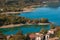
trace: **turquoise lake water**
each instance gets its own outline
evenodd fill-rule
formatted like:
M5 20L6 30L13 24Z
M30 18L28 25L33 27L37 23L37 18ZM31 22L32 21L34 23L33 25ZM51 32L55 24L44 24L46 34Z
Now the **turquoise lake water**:
M32 19L36 19L45 18L49 19L49 21L55 23L56 25L60 25L60 7L56 8L43 7L39 8L34 8L36 9L30 12L23 12L18 16L20 16ZM0 29L0 31L3 31L3 33L8 35L15 34L19 31L22 31L23 34L34 32L40 32L41 29L49 30L50 29L50 25L45 26L33 25L27 26L29 25L24 25L26 26L15 27L17 28L12 28Z
M43 26L37 25L26 25L22 26L13 28L1 28L0 31L4 32L3 33L3 34L8 35L15 34L20 31L24 34L37 32L41 32L39 31L43 29L45 30L49 30L50 28L50 26L48 25Z
M56 8L44 7L39 8L41 7L37 8L34 8L36 9L30 12L25 12L20 14L20 16L21 16L32 19L36 19L45 18L49 19L49 21L55 23L56 25L60 25L60 7Z

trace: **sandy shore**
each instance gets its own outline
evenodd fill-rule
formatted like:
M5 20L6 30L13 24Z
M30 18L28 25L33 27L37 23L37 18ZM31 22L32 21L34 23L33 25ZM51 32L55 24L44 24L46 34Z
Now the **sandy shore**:
M16 27L24 25L25 24L14 24L16 25L12 24L10 25L5 25L0 27L1 28L9 28Z
M30 12L36 8L29 7L25 7L27 8L23 8L23 12Z
M30 7L26 7L22 9L24 10L20 12L4 12L0 14L18 14L24 12L30 12L35 9L35 7L34 9L31 5Z
M17 24L13 25L15 24L7 25L1 26L0 28L10 28L17 27L25 25L49 25L51 23L40 23L36 24Z

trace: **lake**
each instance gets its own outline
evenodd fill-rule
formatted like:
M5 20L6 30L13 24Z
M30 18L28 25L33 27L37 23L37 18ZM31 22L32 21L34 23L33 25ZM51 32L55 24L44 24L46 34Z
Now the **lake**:
M23 12L18 16L27 17L25 18L35 19L46 18L51 22L52 22L56 25L60 25L60 7L56 8L44 7L37 7L39 8L34 8L36 9L30 12ZM8 35L15 34L19 31L22 31L23 34L35 32L40 32L41 29L49 30L50 29L50 25L43 26L37 25L31 25L27 26L29 25L25 25L23 26L12 28L2 28L4 29L0 28L0 31L3 31L3 33Z
M36 9L30 12L23 12L18 16L22 16L27 18L34 19L46 18L51 22L52 22L57 25L60 25L60 7L54 8L46 7L42 7L40 8L39 6L38 8L34 8Z
M0 31L4 32L2 33L6 35L16 34L18 32L22 32L24 34L31 33L40 32L40 30L44 29L45 30L49 30L50 28L50 26L48 25L43 26L41 25L25 25L23 26L11 28L0 28Z

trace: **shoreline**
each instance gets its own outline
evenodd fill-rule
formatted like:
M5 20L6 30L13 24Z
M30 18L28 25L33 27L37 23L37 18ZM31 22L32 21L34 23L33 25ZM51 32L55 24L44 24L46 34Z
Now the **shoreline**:
M29 8L24 8L24 10L20 12L3 12L0 14L19 14L23 12L30 12L36 8L27 9Z
M0 28L11 28L19 26L22 26L24 24L12 24L8 25L0 26Z
M19 14L23 12L30 12L36 8L33 8L33 6L31 6L23 8L23 11L15 12L10 11L12 12L3 12L0 14Z
M0 26L0 28L11 28L20 26L27 25L49 25L51 23L40 23L36 24L12 24L8 25Z

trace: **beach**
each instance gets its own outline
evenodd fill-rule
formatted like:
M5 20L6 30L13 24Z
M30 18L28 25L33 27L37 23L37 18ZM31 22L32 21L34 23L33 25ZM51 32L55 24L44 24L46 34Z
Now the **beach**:
M33 6L30 6L23 8L23 11L15 12L10 11L12 12L3 12L0 14L19 14L23 12L30 12L36 8L33 8Z
M39 23L37 24L13 24L1 26L0 28L10 28L17 27L25 25L50 25L50 23Z
M11 24L9 25L5 25L0 27L1 28L9 28L21 26L24 24L17 24L13 25L15 24Z

